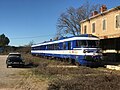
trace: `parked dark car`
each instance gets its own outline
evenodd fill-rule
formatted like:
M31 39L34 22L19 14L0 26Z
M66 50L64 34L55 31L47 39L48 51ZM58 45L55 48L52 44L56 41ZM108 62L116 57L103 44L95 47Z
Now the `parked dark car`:
M23 59L22 58L20 53L10 53L8 56L6 61L7 67L8 69L9 66L14 67L23 67L25 63Z

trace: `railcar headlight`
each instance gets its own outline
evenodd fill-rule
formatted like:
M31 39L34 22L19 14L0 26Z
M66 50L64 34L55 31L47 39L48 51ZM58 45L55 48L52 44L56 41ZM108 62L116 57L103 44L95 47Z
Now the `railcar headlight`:
M101 49L96 52L101 53L102 53L102 50Z

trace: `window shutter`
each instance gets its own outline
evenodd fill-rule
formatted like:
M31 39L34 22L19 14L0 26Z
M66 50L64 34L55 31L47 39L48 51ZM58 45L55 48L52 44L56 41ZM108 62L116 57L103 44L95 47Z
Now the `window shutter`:
M116 28L120 28L120 14L116 16Z
M120 28L120 14L119 14L117 19L118 21L118 28Z

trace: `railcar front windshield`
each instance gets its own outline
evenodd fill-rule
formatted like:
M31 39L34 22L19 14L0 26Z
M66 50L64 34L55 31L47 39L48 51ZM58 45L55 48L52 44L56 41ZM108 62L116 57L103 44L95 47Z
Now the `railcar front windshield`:
M98 48L99 46L99 40L77 40L76 43L76 47L79 48Z

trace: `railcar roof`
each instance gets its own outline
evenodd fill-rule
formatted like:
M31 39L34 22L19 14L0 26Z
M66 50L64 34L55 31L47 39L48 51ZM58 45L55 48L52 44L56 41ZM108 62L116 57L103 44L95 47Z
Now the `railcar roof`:
M83 34L79 35L67 37L64 37L58 40L69 38L76 37L94 37L98 38L98 37L91 34Z
M64 37L59 39L60 40L56 40L47 42L40 43L35 45L32 45L32 47L44 45L53 44L59 43L67 41L80 40L99 40L99 38L93 35L89 34L82 34L84 35L73 36L69 37L65 37L64 39Z

